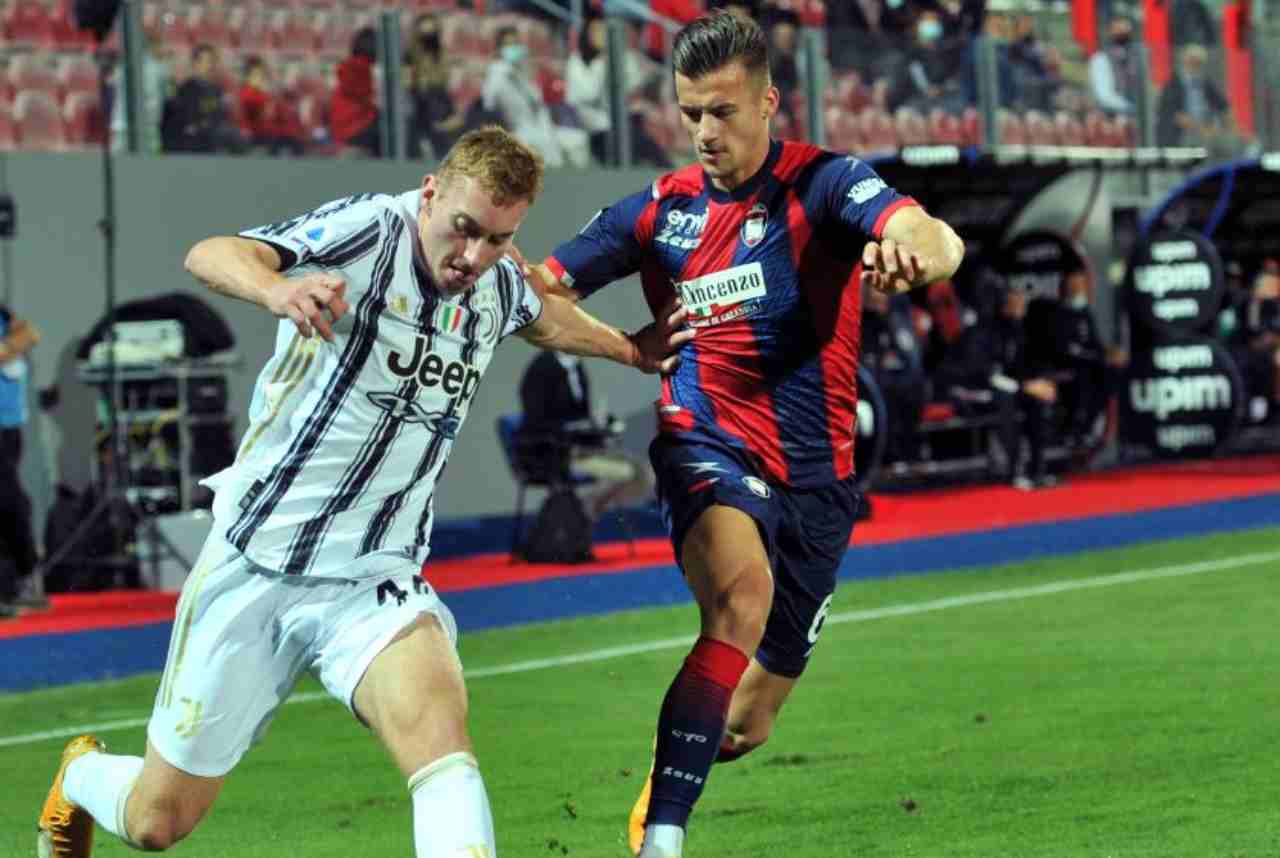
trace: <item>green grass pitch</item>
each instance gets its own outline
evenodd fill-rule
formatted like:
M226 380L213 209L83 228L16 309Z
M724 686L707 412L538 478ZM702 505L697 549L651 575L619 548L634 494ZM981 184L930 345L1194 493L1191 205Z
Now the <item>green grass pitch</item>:
M768 744L740 762L716 767L693 818L686 853L691 858L917 856L959 858L1273 858L1280 855L1280 529L1265 529L984 569L843 584L813 661ZM501 855L625 858L625 817L645 772L657 706L685 648L669 646L632 655L470 678L472 730L495 812ZM267 736L232 775L209 820L170 854L184 858L413 856L409 804L404 784L376 743L332 700L285 705ZM20 738L77 725L146 718L158 676L66 687L0 697L0 856L34 856L34 823L64 738ZM694 634L696 614L686 606L464 635L460 651L470 671ZM117 753L140 753L144 729L130 726L100 734ZM99 830L96 857L135 854ZM1034 589L1054 582L1077 582L1054 592ZM1135 570L1131 578L1095 580Z

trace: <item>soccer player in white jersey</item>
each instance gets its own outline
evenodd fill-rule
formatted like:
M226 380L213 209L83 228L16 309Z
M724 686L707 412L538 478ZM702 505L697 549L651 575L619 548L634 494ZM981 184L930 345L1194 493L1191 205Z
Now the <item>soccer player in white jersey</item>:
M134 848L162 851L187 836L208 812L226 776L265 729L303 671L310 671L382 741L409 783L417 858L492 858L496 853L489 803L466 727L467 703L452 614L419 573L427 553L435 483L496 345L511 333L544 347L609 358L652 373L674 368L672 352L688 339L681 310L631 336L590 317L563 297L536 294L506 251L542 183L539 156L501 129L489 128L464 135L419 189L397 196L367 194L332 203L299 218L194 245L186 268L216 292L259 304L281 319L274 355L260 373L251 406L251 422L234 465L212 478L215 526L180 596L168 658L149 725L146 758L112 755L91 735L69 742L39 821L39 855L78 858L90 853L95 822Z

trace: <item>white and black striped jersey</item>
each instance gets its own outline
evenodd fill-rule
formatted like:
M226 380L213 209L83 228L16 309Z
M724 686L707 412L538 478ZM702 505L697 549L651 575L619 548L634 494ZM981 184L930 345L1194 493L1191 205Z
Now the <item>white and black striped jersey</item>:
M275 246L288 272L336 271L346 279L347 315L334 327L335 342L301 338L291 320L280 321L274 354L258 376L250 409L250 423L234 465L204 481L215 490L214 516L228 540L257 564L284 573L341 576L354 558L376 551L395 550L425 561L432 522L434 487L497 343L539 317L542 302L511 260L505 258L464 294L447 299L435 288L422 261L417 226L419 190L396 196L367 194L336 201L303 216L240 233Z

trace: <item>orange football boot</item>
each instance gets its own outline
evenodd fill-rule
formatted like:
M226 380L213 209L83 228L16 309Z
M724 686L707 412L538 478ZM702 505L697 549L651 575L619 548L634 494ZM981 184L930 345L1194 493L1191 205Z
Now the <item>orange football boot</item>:
M92 735L81 735L71 740L64 749L60 765L45 802L38 824L37 855L41 858L87 858L91 855L95 822L88 812L70 802L64 795L63 784L66 769L71 762L87 753L105 751L105 745Z

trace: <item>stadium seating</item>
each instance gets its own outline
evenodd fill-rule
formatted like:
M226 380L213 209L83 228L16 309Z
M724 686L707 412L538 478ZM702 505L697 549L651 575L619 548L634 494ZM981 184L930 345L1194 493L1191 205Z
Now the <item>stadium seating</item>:
M6 103L0 103L0 151L10 151L18 148L18 131L16 121L13 116L11 107Z
M20 90L15 97L13 115L17 126L20 148L27 150L59 150L65 147L66 139L62 113L53 95L40 90Z
M106 126L96 93L74 92L67 96L63 108L63 113L66 141L70 146L86 146L100 144L104 140L106 133Z

